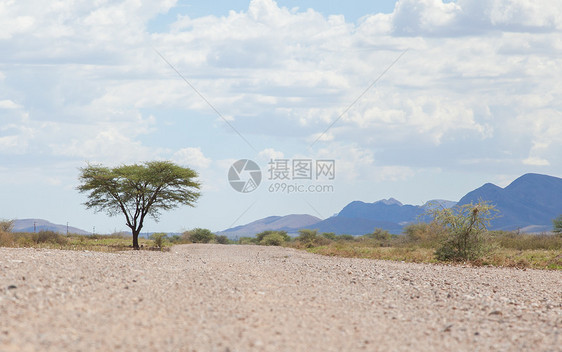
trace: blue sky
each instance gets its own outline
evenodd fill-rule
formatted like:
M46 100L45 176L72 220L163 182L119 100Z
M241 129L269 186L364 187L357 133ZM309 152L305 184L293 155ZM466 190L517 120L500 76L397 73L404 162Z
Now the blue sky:
M561 177L562 131L562 6L556 2L537 3L526 0L447 1L433 0L370 1L276 1L270 0L198 2L192 1L102 1L85 3L63 0L55 2L9 1L0 5L0 218L39 218L104 233L127 229L122 218L93 213L82 206L85 198L76 191L79 168L90 162L113 166L150 160L171 160L199 171L204 193L195 209L185 207L163 214L159 223L147 221L144 231L179 231L197 227L220 230L268 216L306 213L326 219L354 200L369 202L391 197L410 204L422 204L434 198L454 200L489 181L504 187L523 173L534 172ZM335 160L335 180L287 183L311 185L326 184L334 188L330 192L283 194L267 190L278 181L266 179L269 160ZM240 159L255 160L261 167L265 178L257 191L241 194L230 187L227 176L231 164ZM158 52L188 80L222 116L218 115L160 56Z

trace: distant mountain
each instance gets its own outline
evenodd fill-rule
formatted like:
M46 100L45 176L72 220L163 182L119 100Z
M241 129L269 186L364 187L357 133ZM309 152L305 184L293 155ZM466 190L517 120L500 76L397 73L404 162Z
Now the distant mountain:
M321 232L332 232L338 234L362 235L373 232L377 228L381 228L393 233L398 234L402 232L403 227L409 223L417 221L417 217L424 212L425 206L404 205L393 197L372 203L366 203L359 201L352 202L345 207L336 215L324 220L308 215L289 215L284 217L274 216L258 220L248 224L239 226L219 232L220 235L226 235L230 237L251 236L266 230L280 230L295 234L301 229L315 229ZM448 207L453 206L456 202L441 200L435 200L427 203Z
M270 230L284 231L291 232L291 231L295 232L312 224L318 223L322 219L306 214L292 214L285 216L272 216L255 221L248 224L231 228L217 233L219 235L225 235L230 238L246 236L252 236L263 231Z
M459 205L475 203L481 200L490 201L499 211L499 217L491 222L490 228L496 230L513 230L520 229L524 231L535 232L548 231L552 230L552 220L562 213L562 178L530 173L518 178L506 187L502 188L490 183L485 184L481 187L467 194L459 201Z
M27 232L52 231L60 233L66 234L67 230L67 226L65 225L54 224L46 220L40 219L19 219L14 221L14 225L13 232ZM85 235L91 233L81 229L69 226L67 231L70 233Z
M320 232L333 232L337 234L364 235L372 232L377 228L381 228L395 234L401 234L405 225L418 221L419 216L425 212L426 206L436 204L440 206L448 208L454 206L456 202L444 200L431 200L422 206L406 205L393 198L379 200L373 203L367 203L360 201L353 201L346 206L335 216L309 226L307 228L312 229L316 229Z
M401 233L403 226L396 223L385 221L380 221L362 218L343 217L338 215L308 226L304 227L305 228L318 230L320 233L327 232L331 232L339 235L343 234L356 235L362 235L372 233L377 228L381 228L393 233Z
M372 203L367 203L360 201L354 201L345 206L338 214L324 220L306 215L294 215L302 219L307 219L299 223L282 217L269 217L258 221L221 232L221 234L236 233L246 236L253 235L265 230L284 230L290 233L295 233L301 228L316 229L320 232L333 232L337 234L363 235L368 233L372 233L374 229L381 228L395 234L402 233L404 226L417 221L427 208L433 206L448 208L455 206L457 202L439 199L430 201L421 206L405 205L393 198L376 201ZM482 200L491 202L499 211L500 217L492 221L490 229L495 230L514 230L518 229L524 232L540 232L552 230L552 220L562 213L562 179L546 175L532 174L527 174L520 177L504 188L488 183L479 188L468 193L457 203L461 205L475 203Z
M414 219L423 212L423 207L410 205L404 205L393 198L386 200L382 200L372 203L366 203L359 201L352 202L343 208L336 217L369 219L375 221L382 221L396 223L412 221Z

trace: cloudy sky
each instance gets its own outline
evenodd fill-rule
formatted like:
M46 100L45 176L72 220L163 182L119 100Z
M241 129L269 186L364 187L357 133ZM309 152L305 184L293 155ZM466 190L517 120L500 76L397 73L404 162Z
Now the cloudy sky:
M188 0L2 1L0 10L0 218L41 218L103 233L125 230L124 219L95 213L82 207L85 197L76 191L79 168L90 162L114 166L151 160L170 160L199 171L203 194L196 208L185 207L163 214L160 222L148 221L144 231L179 231L199 226L219 230L271 215L306 213L324 218L332 215L352 200L372 201L392 197L409 204L422 204L434 198L454 200L489 181L503 187L528 171L562 177L562 5L556 0L401 0L397 1L247 0L194 1ZM330 184L332 191L295 193L269 192L278 180L269 180L268 161L273 160L335 160L335 180L287 181L287 185ZM230 165L238 159L253 159L263 170L262 184L252 193L239 193L230 186L227 176Z

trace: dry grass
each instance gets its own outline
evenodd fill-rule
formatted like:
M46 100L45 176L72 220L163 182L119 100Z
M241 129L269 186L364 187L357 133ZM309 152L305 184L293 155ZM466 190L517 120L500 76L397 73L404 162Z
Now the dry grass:
M106 252L114 252L132 250L132 237L120 235L78 235L74 234L64 235L49 231L44 231L37 233L20 233L0 232L0 247L5 247L22 248L26 247L71 250L82 250ZM140 249L155 250L169 250L170 243L164 243L164 248L157 248L152 240L143 238L139 238L139 244L143 247Z
M439 239L444 237L441 233L431 234L431 228L423 226L415 229L416 233L403 236L395 236L387 241L374 240L367 237L357 237L353 239L333 241L323 239L314 243L312 247L307 247L296 241L290 244L291 247L303 249L313 253L330 256L376 259L424 263L439 263L435 255L435 251L439 244ZM519 234L515 232L490 232L487 237L486 250L484 256L477 260L459 263L477 266L492 266L558 270L562 270L562 236L558 236L546 234L535 235L527 234Z

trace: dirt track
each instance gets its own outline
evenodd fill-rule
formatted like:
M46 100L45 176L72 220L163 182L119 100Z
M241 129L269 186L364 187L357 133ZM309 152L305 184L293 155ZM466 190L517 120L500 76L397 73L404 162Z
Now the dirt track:
M470 268L323 257L285 248L248 246L187 245L175 247L168 253L142 251L113 254L105 253L0 248L0 351L300 351L421 351L562 351L562 272L487 268Z

